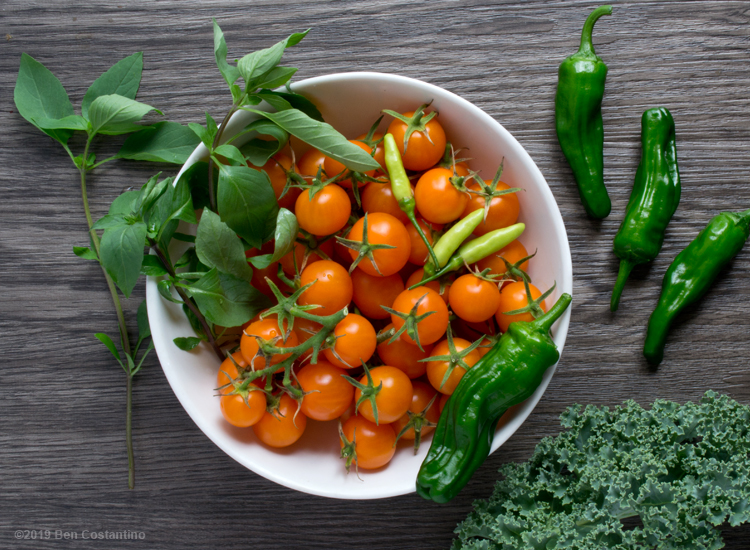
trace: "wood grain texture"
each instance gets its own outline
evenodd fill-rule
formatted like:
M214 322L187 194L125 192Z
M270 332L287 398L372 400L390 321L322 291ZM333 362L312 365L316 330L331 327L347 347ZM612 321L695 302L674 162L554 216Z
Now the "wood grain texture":
M721 1L616 3L613 16L599 21L595 33L596 50L610 66L604 105L606 182L614 204L610 218L596 223L586 218L554 133L553 104L558 63L576 49L582 23L594 3L575 1L320 1L316 2L196 0L145 2L118 0L71 1L5 0L0 7L0 197L0 346L3 366L0 370L0 548L147 548L152 549L259 548L446 548L455 526L470 510L472 500L489 496L500 464L525 460L542 437L558 433L557 416L572 403L614 404L632 398L644 404L658 398L697 400L709 387L750 404L750 246L743 250L704 300L687 315L670 337L665 361L657 373L648 370L641 354L645 322L657 299L663 274L672 259L718 211L750 208L750 68L748 64L750 3ZM201 121L205 110L222 117L230 97L213 62L211 17L217 17L227 37L231 57L267 46L290 33L311 27L311 34L284 59L288 65L301 67L296 79L356 69L389 72L426 80L467 98L501 122L533 156L556 197L568 231L574 262L574 303L569 335L559 369L540 404L519 431L490 458L451 506L432 505L414 495L380 501L344 502L304 495L273 484L235 464L200 432L178 403L153 356L135 382L133 423L137 466L135 491L127 490L124 435L125 379L92 332L116 333L116 319L98 265L75 258L70 247L87 243L77 176L62 149L24 121L15 111L12 99L20 53L25 51L52 69L78 106L89 84L111 64L134 51L144 50L145 68L139 99L163 110L172 121ZM610 247L624 211L639 158L640 114L657 105L666 105L675 117L683 195L660 255L651 265L634 270L616 316L607 310L617 264ZM124 189L142 183L156 169L143 163L112 162L90 176L90 197L95 217ZM15 529L145 531L145 541L14 541ZM750 526L725 530L728 549L750 548ZM117 137L96 146L100 159L115 152L120 142ZM133 321L138 298L126 301L127 316ZM133 295L143 297L142 283Z

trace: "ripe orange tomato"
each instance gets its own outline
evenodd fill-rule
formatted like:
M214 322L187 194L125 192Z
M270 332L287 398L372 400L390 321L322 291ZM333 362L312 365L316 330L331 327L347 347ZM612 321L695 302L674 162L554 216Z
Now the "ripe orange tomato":
M445 406L450 398L450 395L446 394L442 394L440 398L439 399L439 410L441 414Z
M502 332L506 332L510 324L517 321L533 321L534 317L529 313L525 313L514 315L506 315L505 312L511 311L523 308L527 306L528 302L523 281L509 283L500 291L500 302L495 317L499 327ZM542 293L535 285L529 283L530 292L532 300L538 299ZM543 301L541 305L543 311L547 311Z
M417 323L417 333L420 345L431 344L440 339L445 333L449 320L449 313L444 300L431 288L422 286L411 290L406 290L399 295L394 302L392 307L395 311L408 314L419 301L416 314L420 316L429 312L434 312ZM397 331L404 325L404 319L395 314L391 314L391 320ZM401 337L408 343L417 343L405 331Z
M356 267L351 275L353 290L353 301L362 313L370 319L385 319L391 315L380 306L391 307L395 299L405 288L402 279L398 273L384 277L371 275Z
M383 362L388 365L401 369L410 379L415 379L425 374L427 363L419 361L430 356L432 346L423 344L423 350L414 344L406 342L401 336L391 343L387 340L380 343L377 348L378 354ZM393 324L389 324L382 331L386 331L393 327Z
M412 400L408 410L416 414L422 413L427 407L430 402L438 393L429 384L414 380ZM439 404L439 398L436 398L424 415L429 422L436 423L439 419L440 415ZM409 422L409 415L406 413L392 424L395 433L398 435ZM401 439L411 440L415 440L415 431L412 426L401 435ZM436 428L429 426L424 426L421 430L421 436L425 436Z
M409 170L418 171L426 170L439 162L445 153L446 141L445 133L436 116L426 124L425 132L416 131L412 133L408 140L406 151L404 153L404 139L407 128L407 124L398 119L394 119L389 126L387 132L392 134L402 156L404 167ZM403 113L406 118L413 117L414 111Z
M325 421L334 419L342 415L353 401L354 387L342 376L346 372L325 361L320 360L315 364L309 364L300 369L296 374L302 389L306 393L301 404L301 411L306 416L316 420Z
M339 264L331 260L322 260L307 266L302 272L300 278L300 285L304 286L312 282L317 281L300 296L298 303L304 305L316 304L322 306L313 310L313 314L322 316L334 314L350 303L353 295L352 281L346 269Z
M290 187L282 198L281 193L283 192L287 182L287 178L286 171L290 170L292 165L292 159L281 152L270 159L261 169L266 172L269 178L280 207L292 210L301 190L298 188Z
M220 405L222 414L227 421L234 426L243 428L253 426L259 422L266 412L266 398L263 391L257 389L249 392L247 396L247 404L240 394L222 395L220 399Z
M263 340L270 341L279 338L274 345L280 348L285 347L290 348L298 345L298 339L295 331L290 331L285 341L281 339L282 334L276 318L266 318L252 323L245 329L240 342L241 353L248 364L252 364L254 370L258 370L266 368L266 363L263 355L258 355L259 347L256 337L260 337ZM271 366L277 364L290 356L290 352L271 355L270 362Z
M299 225L303 229L316 236L326 236L334 233L346 226L351 212L351 203L348 195L342 188L334 184L328 184L310 198L310 190L305 190L298 197L295 204L295 212Z
M462 215L469 200L469 194L459 190L450 182L454 172L445 168L434 168L424 173L419 179L415 188L415 196L416 206L423 218L430 222L445 224L458 219Z
M429 252L417 230L410 221L406 226L410 241L411 247L410 255L408 261L417 265L425 265L429 257ZM434 244L431 227L423 220L417 219L417 222L424 233L430 245Z
M297 441L302 435L306 427L307 418L300 410L298 414L298 406L296 401L287 394L282 394L280 400L278 410L274 410L273 413L266 411L258 423L251 428L260 441L271 447L278 448L289 446Z
M500 300L500 293L497 284L479 278L472 274L465 274L454 281L449 291L449 301L452 311L460 318L469 322L480 322L491 318L497 311Z
M336 325L333 335L337 337L333 348L325 348L324 353L327 360L332 364L343 369L357 368L370 359L375 351L377 344L377 338L375 330L370 322L365 318L359 315L351 313ZM342 359L337 359L336 354Z
M502 275L508 270L502 258L505 258L509 263L514 264L529 255L525 246L520 241L516 239L499 251L477 262L477 265L480 270L491 269L490 274ZM529 262L528 260L519 266L521 270L528 272Z
M327 177L332 178L347 170L347 168L341 163L329 157L326 157L324 163L324 167ZM372 148L360 141L354 140L349 140L349 142L359 147L369 154L372 152ZM350 179L346 179L342 180L337 180L337 184L348 189L352 187L352 183ZM363 173L365 176L374 177L376 170L371 170ZM369 182L365 181L358 182L360 188L364 187Z
M375 469L386 465L392 458L395 453L396 434L390 426L386 424L377 425L361 416L353 416L343 423L342 430L347 440L354 443L356 462L357 467L363 469ZM344 447L343 440L340 447Z
M375 403L377 408L379 424L387 424L393 422L406 413L411 402L413 389L411 381L403 371L391 366L380 366L369 370L375 389L382 383L382 387L375 398ZM376 422L372 405L369 399L362 401L358 408L359 414L372 422ZM362 394L362 390L356 388L354 399L358 401ZM359 381L362 385L368 383L367 376L363 375Z
M295 242L294 249L282 257L279 262L286 274L292 276L296 274L298 269L300 273L306 266L323 259L320 255L311 250L306 260L304 258L307 247L299 242ZM332 238L323 242L317 243L317 248L331 259L333 252L334 242ZM299 237L304 237L301 233ZM295 261L296 263L296 271L295 268Z
M297 161L297 172L309 181L310 179L318 174L319 168L323 169L325 159L325 155L318 150L313 148L305 152ZM322 172L321 177L325 177L325 172Z
M453 369L447 380L443 384L443 380L449 367L449 361L431 361L427 363L427 375L431 385L438 391L448 395L452 394L467 370L462 367L457 365ZM447 339L435 345L432 351L432 356L450 355L450 351ZM463 359L467 366L471 367L481 359L480 353L475 349L466 355ZM470 346L472 343L461 338L454 338L455 349L459 352L464 350Z
M410 242L408 233L403 223L389 214L383 213L367 214L367 221L368 243L373 244L382 244L395 247L388 249L377 249L373 251L374 264L369 258L363 258L357 266L370 275L383 277L395 274L407 263L410 253ZM362 242L365 218L363 217L354 224L348 236L349 240ZM353 260L357 258L358 252L350 248L349 253Z
M449 301L449 293L452 283L452 281L447 276L437 280L431 281L422 286L433 289L436 292L442 297L447 305ZM408 277L405 287L408 288L422 280L424 273L424 268L419 268ZM442 283L442 290L441 287L441 281Z
M517 222L520 210L520 205L516 192L504 195L492 197L486 217L474 231L474 234L480 236L494 230L510 226ZM484 209L485 205L485 199L482 195L471 194L463 212L462 217L464 217L475 210ZM481 186L476 182L472 181L466 188L475 191L479 191ZM500 181L495 190L502 191L511 187ZM486 184L491 184L491 180L486 180Z
M373 152L373 158L381 165L380 171L386 173L387 169L385 165L384 154L385 156L384 146L382 141L383 135L382 133L375 133L371 136L372 141L376 141L380 140L376 146L374 154ZM356 140L360 141L367 139L367 132L357 137Z
M217 388L231 384L239 375L237 368L230 358L226 358L221 364L217 376ZM241 352L239 351L232 354L232 357L237 364L242 368L247 368L249 364L244 358ZM220 394L224 394L233 391L234 387L230 385L220 390Z
M363 211L369 214L380 212L389 214L395 217L405 224L408 222L408 216L400 207L392 192L391 183L389 182L384 183L370 182L364 190L361 197Z

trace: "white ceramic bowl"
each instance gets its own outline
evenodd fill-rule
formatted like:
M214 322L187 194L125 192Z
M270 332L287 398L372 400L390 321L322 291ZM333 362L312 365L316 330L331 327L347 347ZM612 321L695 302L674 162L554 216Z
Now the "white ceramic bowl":
M358 72L322 76L295 83L292 89L312 99L328 122L350 139L366 131L384 108L404 112L431 101L451 142L469 149L472 169L481 171L485 179L493 176L501 159L505 158L503 180L511 186L526 189L518 194L521 205L520 221L526 223L526 231L520 239L529 251L538 250L538 259L530 263L530 275L538 287L545 289L557 282L556 290L547 303L552 304L562 292L572 293L572 266L566 231L556 202L543 176L529 155L502 125L471 103L439 87L413 79L387 74ZM223 420L214 390L219 361L208 347L200 347L191 352L180 351L172 342L173 338L192 334L190 326L178 305L163 300L158 293L155 279L149 278L147 285L148 312L156 350L166 376L181 404L200 429L227 454L249 469L268 479L293 489L322 496L345 499L369 499L390 497L414 492L416 475L430 444L429 435L416 456L407 448L400 448L390 464L376 471L360 471L360 479L352 472L348 476L338 455L339 445L335 421L325 423L310 421L301 439L288 450L273 450L258 442L251 429L235 428ZM506 413L498 426L492 447L493 452L512 435L531 412L543 394L555 369L550 368L541 385L531 398ZM553 328L555 344L562 350L568 329L570 314L569 308ZM255 117L251 113L239 112L230 121L224 135L228 137L236 133ZM200 144L182 169L206 156L206 148ZM388 120L383 120L382 129L387 127Z

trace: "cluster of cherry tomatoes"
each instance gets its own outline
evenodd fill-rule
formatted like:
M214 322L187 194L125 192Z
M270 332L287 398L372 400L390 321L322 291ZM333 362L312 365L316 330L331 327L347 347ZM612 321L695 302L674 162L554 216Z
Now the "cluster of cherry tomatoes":
M528 307L542 292L521 279L528 266L529 251L517 240L486 258L438 280L409 289L423 279L424 267L430 258L428 248L394 196L384 161L383 135L376 132L377 122L369 132L351 141L373 156L382 169L363 173L353 172L315 149L309 150L294 162L292 154L278 154L264 166L280 204L295 213L301 230L293 250L278 262L253 272L253 286L273 298L269 280L287 296L313 282L298 298L299 306L318 306L308 313L327 317L347 307L349 313L336 325L314 364L309 350L294 362L291 379L299 392L295 398L277 381L262 378L243 384L246 374L284 361L290 355L279 352L269 356L259 352L264 340L281 349L296 347L322 330L322 325L304 317L296 317L291 328L280 329L277 315L260 315L244 326L239 349L222 363L217 378L223 416L234 426L251 427L259 440L272 447L286 447L300 439L309 420L340 422L341 454L362 469L378 468L391 461L398 440L417 440L432 430L444 406L468 368L478 362L512 321L531 320L531 313L505 314ZM455 222L481 208L486 214L474 233L475 237L516 223L520 208L516 193L495 193L509 187L496 179L484 181L456 156L436 116L421 109L395 116L386 132L393 135L412 183L418 224L431 245ZM247 252L248 257L267 252L262 249ZM306 185L289 185L302 179Z

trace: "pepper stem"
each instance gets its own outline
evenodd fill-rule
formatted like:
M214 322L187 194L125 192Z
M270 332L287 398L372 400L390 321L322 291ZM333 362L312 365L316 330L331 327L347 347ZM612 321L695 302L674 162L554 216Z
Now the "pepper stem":
M572 296L567 293L563 293L558 299L551 309L543 315L531 323L534 325L545 333L547 333L560 316L563 314L570 304L572 300Z
M590 52L595 55L595 53L592 41L592 33L594 25L599 18L604 15L611 15L612 11L612 5L605 5L593 10L586 20L583 27L580 45L579 49L579 53Z
M742 212L731 213L737 225L741 225L746 227L750 226L750 209Z
M621 260L618 275L612 294L610 308L612 312L618 310L620 298L624 288L624 286L635 264L626 260Z

